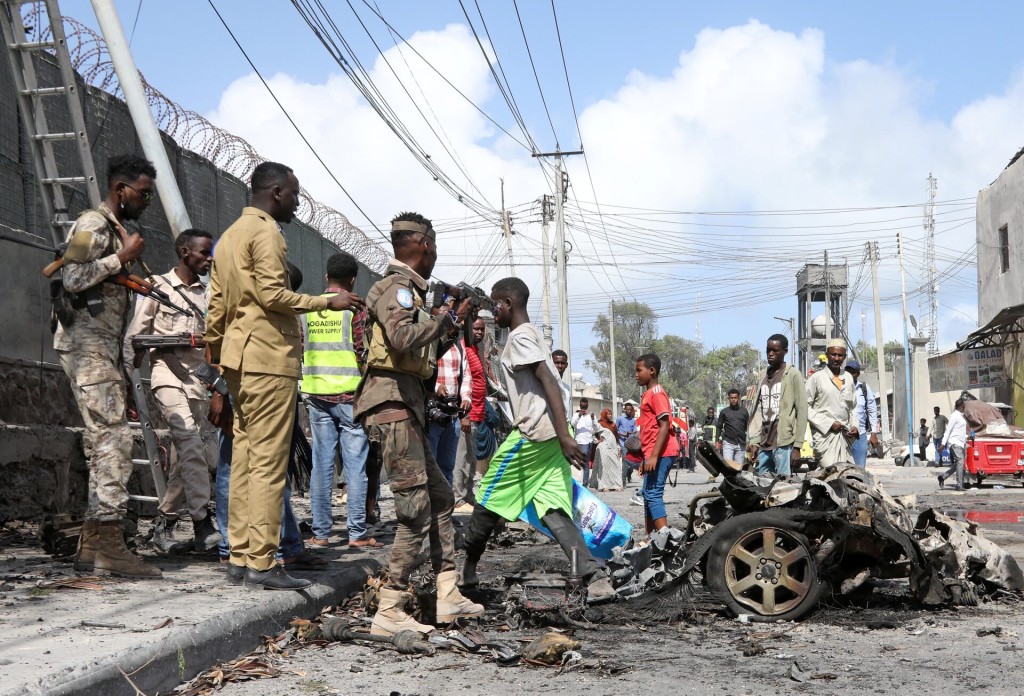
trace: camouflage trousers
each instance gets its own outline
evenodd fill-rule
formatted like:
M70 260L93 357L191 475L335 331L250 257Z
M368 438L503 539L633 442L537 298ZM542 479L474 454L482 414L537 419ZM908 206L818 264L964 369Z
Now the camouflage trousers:
M89 469L88 492L88 505L85 518L89 520L110 521L120 520L126 514L128 495L126 486L133 470L131 455L133 437L126 418L126 397L125 386L119 362L119 351L115 350L108 354L90 351L58 351L62 366L69 380L85 426L83 441Z
M418 563L417 559L428 537L432 565L435 573L455 570L454 553L454 531L452 521L454 498L452 491L427 445L427 439L423 428L414 418L390 423L367 425L369 441L380 444L384 466L393 494L398 525L390 559L388 585L394 589L405 589Z

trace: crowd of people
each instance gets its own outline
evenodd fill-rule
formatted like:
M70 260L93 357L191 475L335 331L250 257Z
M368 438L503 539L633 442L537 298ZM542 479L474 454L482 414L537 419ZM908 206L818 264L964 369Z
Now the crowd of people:
M638 476L636 504L643 506L647 534L667 526L664 489L672 467L693 468L697 440L713 442L727 460L749 460L759 474L786 477L809 422L813 448L821 464L864 463L868 444L877 445L878 418L873 397L841 340L828 343L825 367L806 378L787 361L788 339L776 333L766 340L767 367L759 374L749 409L736 387L719 413L710 407L700 429L691 413L678 409L661 383L662 360L652 352L635 357L635 378L642 391L640 402L626 401L621 414L593 410L585 397L574 410L564 376L569 356L549 349L528 315L529 288L518 278L502 278L490 290L494 325L509 332L499 359L493 362L479 303L451 288L438 308L426 304L438 248L431 221L418 213L402 213L391 221L392 260L364 300L354 292L360 264L343 251L327 258L322 295L300 294L301 272L289 263L281 225L291 221L299 205L299 182L291 168L268 161L256 167L251 178L251 203L216 242L209 230L184 230L175 240L176 267L152 277L132 308L131 289L116 283L142 255L146 243L123 226L141 215L152 199L156 172L148 161L131 155L110 160L106 196L98 208L82 214L69 232L54 342L83 417L90 475L88 507L75 559L76 570L157 579L162 571L126 547L120 524L127 511L132 442L125 374L149 361L151 394L169 428L175 452L150 541L160 554L180 548L184 516L191 521L190 549L220 554L228 584L275 590L301 590L312 583L290 572L323 568L327 563L314 549L334 544L336 477L344 481L348 548L377 548L383 545L371 532L379 519L379 466L387 473L397 527L372 631L388 636L402 630L431 631L405 611L409 582L427 548L437 587L438 622L482 614L483 608L460 592L479 583L478 566L498 524L532 511L568 556L576 556L590 601L608 600L615 592L573 520L573 473L599 493L625 489ZM310 534L304 539L290 501L289 464L304 442L310 450ZM465 564L456 568L453 515L468 515ZM497 390L511 409L511 433L499 444L500 419L488 397ZM308 413L311 444L298 426L301 407ZM956 445L956 422L935 436Z

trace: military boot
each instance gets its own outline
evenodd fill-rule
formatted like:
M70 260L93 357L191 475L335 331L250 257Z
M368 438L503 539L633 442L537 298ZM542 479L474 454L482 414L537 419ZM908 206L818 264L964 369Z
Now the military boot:
M194 536L193 542L195 551L202 553L215 549L220 544L222 537L215 525L211 514L207 512L206 516L200 521L193 520Z
M110 574L124 577L147 578L162 578L162 571L158 568L147 565L139 558L130 552L126 545L119 521L98 523L98 547L95 555L94 570L97 575L105 575Z
M373 619L371 627L371 635L392 636L403 630L410 630L425 634L433 631L434 627L418 623L412 616L403 611L407 596L405 592L385 587L381 587L379 591L379 598L378 609Z
M177 518L168 517L161 513L158 516L154 526L151 541L153 548L162 554L167 554L171 553L175 546L176 542L174 538L174 530L178 522Z
M96 552L98 547L98 521L94 520L84 520L82 526L73 565L75 570L89 572L93 571Z
M471 601L463 596L456 587L457 579L457 571L451 570L438 573L436 581L437 594L436 609L436 622L440 624L450 623L459 618L465 618L481 616L484 612L484 607Z

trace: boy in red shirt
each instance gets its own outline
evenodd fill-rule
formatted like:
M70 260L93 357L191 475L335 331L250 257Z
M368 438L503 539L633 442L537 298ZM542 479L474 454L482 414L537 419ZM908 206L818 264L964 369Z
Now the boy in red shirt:
M639 470L643 477L641 488L644 501L646 530L648 534L666 526L666 511L663 498L665 484L668 473L680 453L677 439L674 435L671 420L671 405L667 394L658 382L661 366L661 359L651 352L640 356L636 361L635 374L637 383L645 389L641 401L638 425L644 460Z

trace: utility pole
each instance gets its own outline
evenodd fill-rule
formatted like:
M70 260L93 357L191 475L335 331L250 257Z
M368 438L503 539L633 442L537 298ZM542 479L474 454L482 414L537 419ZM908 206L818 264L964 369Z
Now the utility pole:
M887 381L880 303L877 268L879 260L878 242L868 242L868 252L871 263L871 272L873 295L875 327L875 338L878 368L882 442L886 443L890 438L887 390Z
M825 294L825 320L824 337L827 351L827 344L832 338L830 329L831 325L831 291L829 267L828 255L828 251L824 250L824 272Z
M502 209L501 213L503 230L507 248L509 270L510 276L515 276L515 269L511 236L512 236L510 214L505 208L504 185L503 177L501 180L501 199Z
M937 188L937 181L930 172L927 179L928 191L928 202L925 207L924 223L925 235L925 261L928 287L926 296L928 304L928 318L927 322L929 339L928 348L930 354L937 354L938 324L937 270L935 263L935 222L934 213Z
M898 256L900 268L901 290L903 314L904 349L906 384L906 400L908 435L909 456L914 457L914 434L913 403L909 332L908 327L908 314L906 298L904 259L902 238L901 234L897 232Z
M610 358L611 368L611 396L613 420L617 417L618 412L617 407L617 383L616 360L615 335L614 299L610 301L609 321Z
M569 381L571 387L572 358L568 311L568 303L564 215L563 211L567 188L567 173L563 170L562 159L567 156L583 154L583 150L571 151L564 152L557 150L550 153L533 153L532 157L554 157L556 162L556 190L555 194L556 212L556 271L559 299L559 346L568 356L569 366L566 370L563 379Z
M542 299L543 315L542 334L550 351L553 347L552 327L551 320L550 281L548 266L550 259L548 228L552 215L551 207L553 203L551 196L544 194L541 199L542 229L541 245L542 269Z
M132 118L144 154L153 164L158 174L155 184L171 230L172 237L176 239L179 233L192 227L181 193L177 185L173 168L169 160L160 134L152 115L139 73L131 53L123 28L112 0L91 0L112 63Z

